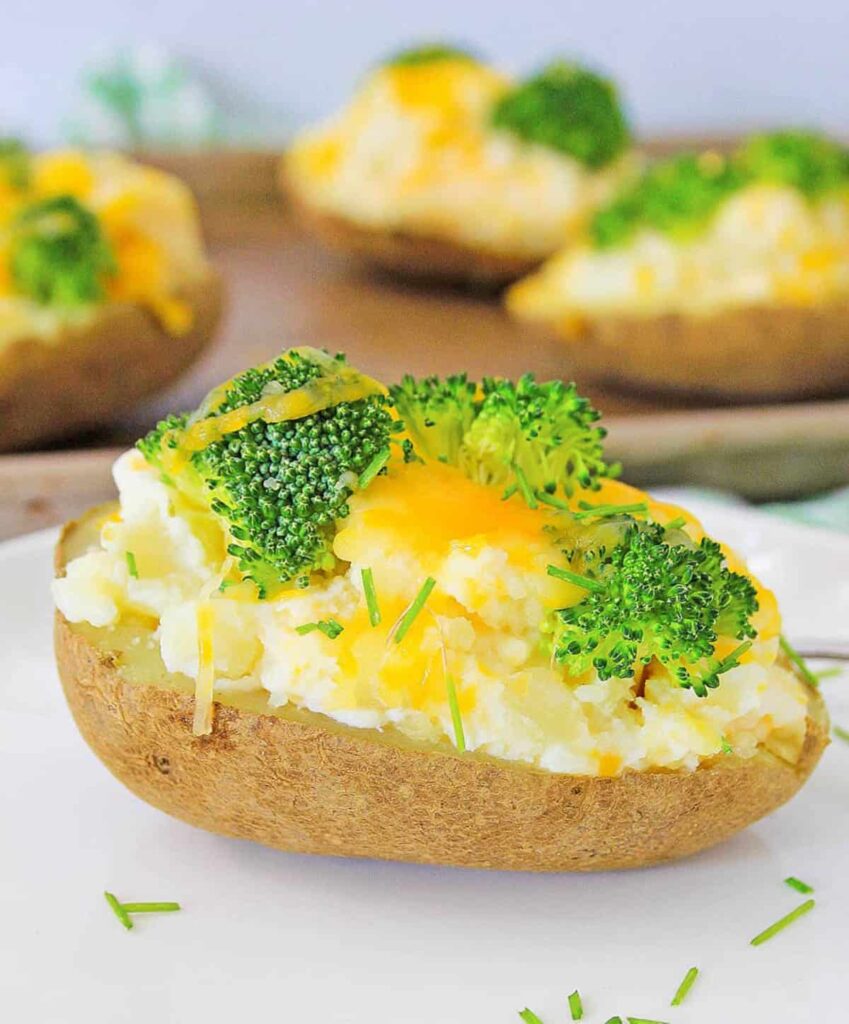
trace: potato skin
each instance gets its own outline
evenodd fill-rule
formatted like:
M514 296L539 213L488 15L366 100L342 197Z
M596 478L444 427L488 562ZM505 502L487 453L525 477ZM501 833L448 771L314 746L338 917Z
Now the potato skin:
M363 265L406 279L465 285L485 289L497 289L531 272L542 262L542 258L490 252L445 239L402 231L391 231L367 228L341 216L320 210L298 195L294 187L282 179L281 186L289 207L304 230L318 239L328 248L344 255Z
M481 868L533 871L582 871L637 867L690 855L725 839L788 801L808 778L828 741L827 717L820 696L811 689L807 733L799 761L793 765L763 750L750 760L723 754L692 772L648 771L607 778L556 774L493 758L399 745L378 731L348 728L320 715L255 714L216 702L213 734L200 738L192 735L193 697L188 693L125 680L118 655L94 644L58 612L55 621L56 656L65 695L81 734L106 767L134 793L157 808L200 828L294 852L364 857ZM70 524L57 550L57 570L66 563L65 543L76 527Z
M170 383L192 364L211 338L221 315L224 294L220 278L213 270L184 290L180 295L194 310L194 324L186 334L176 337L168 333L148 310L129 304L106 304L89 324L69 327L55 340L23 338L0 350L0 452L10 451L52 440L108 422L115 414Z
M673 313L650 317L615 315L586 319L574 337L563 337L564 351L570 370L580 379L588 377L617 388L642 393L690 395L725 400L761 402L788 399L827 397L849 394L849 301L807 307L770 305L734 309L703 316Z

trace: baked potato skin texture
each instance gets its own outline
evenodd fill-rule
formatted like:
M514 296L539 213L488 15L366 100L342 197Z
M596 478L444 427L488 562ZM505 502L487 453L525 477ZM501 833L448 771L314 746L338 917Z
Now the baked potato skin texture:
M293 188L283 182L281 186L289 208L304 232L316 238L329 249L345 256L360 264L404 279L463 285L485 289L498 289L531 272L543 261L539 258L489 252L444 239L400 231L387 231L361 226L341 216L321 211L298 197Z
M192 364L211 339L221 315L224 291L219 276L212 271L179 294L195 311L192 329L177 338L167 332L147 309L131 304L106 304L91 322L67 329L61 337L49 341L23 338L0 351L0 452L7 452L50 441L105 423L132 404L168 385Z
M116 654L94 644L57 612L55 624L56 657L66 698L81 734L106 767L137 796L168 814L211 832L251 840L286 851L522 871L582 871L640 867L693 854L725 839L786 802L808 778L827 743L827 717L819 695L813 691L804 748L795 766L764 751L748 761L726 754L692 772L634 772L611 778L554 774L505 761L396 744L378 732L344 727L318 715L305 719L249 712L216 703L213 734L199 738L192 735L193 697L188 693L125 680ZM56 551L59 572L66 561L66 543L76 527L69 525Z
M792 399L821 398L849 394L849 300L818 306L763 306L733 309L711 315L668 314L651 317L616 315L586 319L575 336L562 339L570 373L600 381L624 391L706 397L720 400L761 402Z

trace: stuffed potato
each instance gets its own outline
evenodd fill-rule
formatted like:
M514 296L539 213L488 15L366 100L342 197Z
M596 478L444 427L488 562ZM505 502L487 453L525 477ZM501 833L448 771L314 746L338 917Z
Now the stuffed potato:
M441 46L404 52L369 74L346 109L329 121L300 135L284 159L281 172L283 188L310 229L332 246L377 267L411 276L499 284L519 277L557 249L582 226L589 214L634 168L628 128L611 84L586 70L559 62L519 85L461 51Z
M186 187L172 177L115 155L62 152L30 155L8 142L0 153L0 452L22 447L103 423L133 402L163 387L191 364L212 335L221 309L221 287L204 254L194 202Z
M820 136L793 131L752 137L728 158L712 153L679 157L655 165L594 216L585 239L564 249L531 277L516 284L507 296L508 308L518 317L560 335L571 371L642 391L675 391L731 399L763 400L833 395L849 391L849 150Z
M811 773L826 742L827 725L821 700L782 658L776 601L732 553L706 536L695 518L610 478L594 409L562 382L408 378L389 390L321 351L300 348L213 390L195 415L168 418L115 464L120 502L67 527L57 553L57 657L65 693L83 736L116 776L150 803L199 826L290 850L522 870L576 870L636 866L690 854L721 840L787 801Z

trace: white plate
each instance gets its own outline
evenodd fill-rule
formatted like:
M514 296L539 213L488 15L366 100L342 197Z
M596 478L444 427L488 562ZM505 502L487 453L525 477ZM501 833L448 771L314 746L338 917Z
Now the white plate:
M108 775L79 738L63 702L52 661L48 588L53 533L16 540L0 548L0 983L3 1019L15 1024L207 1024L273 1020L289 1024L518 1024L517 1010L529 1005L547 1024L567 1024L567 993L580 989L588 1022L602 1024L614 1013L691 1024L843 1020L848 907L849 747L837 740L811 782L791 805L726 844L688 861L640 872L577 876L514 875L288 855L197 831L143 804ZM780 593L790 636L846 640L849 605L849 540L741 510L702 506L709 528L747 553L753 567ZM748 939L803 900L781 882L792 873L816 886L815 911L760 948L750 948ZM137 919L135 931L124 932L103 901L104 888L127 900L177 899L182 913ZM834 719L849 726L848 678L826 683ZM691 964L703 971L685 1006L671 1010L670 997Z

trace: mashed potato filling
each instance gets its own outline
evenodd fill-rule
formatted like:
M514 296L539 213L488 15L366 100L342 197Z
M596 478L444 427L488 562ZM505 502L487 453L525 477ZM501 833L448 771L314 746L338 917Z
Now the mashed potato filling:
M544 258L560 246L564 239L582 225L593 208L608 198L633 167L633 158L625 157L601 171L591 171L569 156L541 146L528 144L489 126L491 106L508 89L509 81L493 70L465 57L408 66L388 66L375 71L341 114L300 136L286 157L286 172L299 194L319 210L341 216L369 229L398 230L439 238L506 255Z
M521 317L559 324L567 335L580 328L581 318L621 314L653 316L666 313L711 314L726 309L770 304L807 305L849 295L849 190L813 202L792 188L754 183L727 199L706 231L689 241L644 228L626 245L603 250L584 244L564 250L537 273L514 286L507 299L511 310Z
M454 679L468 749L558 772L615 775L626 769L690 768L730 747L740 756L752 756L760 744L792 759L801 749L806 726L807 698L802 684L776 662L780 623L772 595L760 588L756 643L705 699L679 686L654 662L634 678L601 681L591 672L572 679L547 655L541 627L551 610L581 601L582 589L545 574L558 552L545 527L553 513L510 500L443 465L398 464L353 499L333 544L340 571L267 601L257 601L253 587L238 585L219 590L227 542L214 522L181 506L141 454L132 449L115 463L121 510L103 522L98 545L69 563L65 577L54 582L56 604L68 620L107 628L142 615L156 625L155 639L168 670L198 678L198 605L211 604L215 691L265 691L272 707L291 703L355 727L380 729L391 726L412 739L433 743L455 742L445 676ZM437 584L403 641L395 644L393 629L429 575ZM372 569L381 615L380 625L371 627L362 582L362 569ZM599 497L603 501L632 500L640 494L620 483L606 482ZM344 628L333 640L318 630L299 634L298 626L331 618ZM652 515L662 523L680 515L681 510L651 502ZM696 540L702 535L698 523L688 516L686 528Z
M69 308L47 307L14 292L8 268L9 225L23 204L62 195L71 195L96 214L116 259L117 273L107 283L106 301L137 304L148 308L169 332L179 336L191 327L192 311L180 297L181 289L202 277L207 268L196 205L190 190L174 176L136 163L116 154L61 151L33 156L31 186L22 192L5 191L0 199L0 348L23 338L57 339L65 327L89 323L98 313L100 304Z

